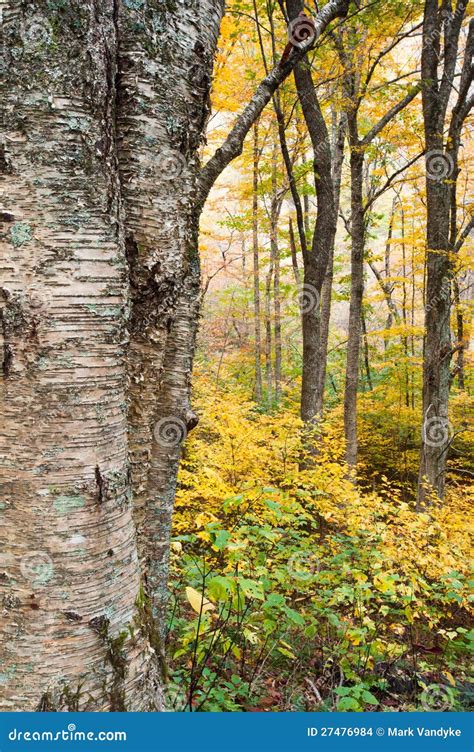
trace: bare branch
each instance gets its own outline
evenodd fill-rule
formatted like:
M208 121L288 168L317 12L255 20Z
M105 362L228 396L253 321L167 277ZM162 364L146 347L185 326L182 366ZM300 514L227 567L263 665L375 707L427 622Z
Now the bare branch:
M392 185L397 176L404 172L406 170L425 154L425 151L422 151L400 168L393 173L387 180L385 184L369 198L364 207L364 212L371 207L376 200Z
M365 146L371 143L375 137L379 134L392 119L399 113L416 97L422 87L419 84L410 90L404 98L391 108L367 134L361 141L361 145Z
M456 254L460 249L471 232L474 228L474 216L471 216L469 221L460 234L456 242L453 250Z
M398 34L391 43L388 44L385 48L381 50L372 63L368 72L363 88L360 99L367 93L368 86L381 59L388 54L404 39L410 36L415 31L421 27L423 22L421 21L403 34ZM406 23L404 19L402 26Z
M278 63L259 85L252 99L245 108L237 120L222 146L218 148L213 156L202 169L198 181L196 203L198 208L202 207L216 179L235 157L239 156L242 152L244 140L250 129L283 81L287 78L294 68L305 56L330 23L336 18L347 16L349 0L331 0L322 9L314 20L316 31L316 37L300 48L294 47L292 53L284 63Z

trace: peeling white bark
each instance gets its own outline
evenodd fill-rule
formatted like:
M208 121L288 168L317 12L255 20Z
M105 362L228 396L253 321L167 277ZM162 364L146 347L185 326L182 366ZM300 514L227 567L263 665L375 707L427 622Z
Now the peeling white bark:
M1 519L0 538L0 710L70 709L113 710L147 710L155 706L153 656L136 601L139 592L140 576L132 514L126 416L126 316L128 282L115 153L114 108L115 51L116 43L112 0L71 2L64 8L36 14L33 24L20 2L13 0L4 7L3 33L8 53L3 120L6 129L2 163L2 199L9 221L3 223L0 262L2 375L0 379L0 445Z

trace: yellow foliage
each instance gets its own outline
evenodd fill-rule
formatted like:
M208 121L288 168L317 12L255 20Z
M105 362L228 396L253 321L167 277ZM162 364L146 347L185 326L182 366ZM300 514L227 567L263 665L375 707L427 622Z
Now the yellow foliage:
M225 504L227 509L234 504L242 511L251 511L256 520L275 524L282 512L298 515L301 520L317 517L332 529L352 535L365 531L376 534L384 561L384 570L374 576L373 586L381 592L390 592L393 587L392 575L412 576L413 594L420 588L419 576L434 579L453 571L467 574L469 569L470 547L467 525L469 518L469 499L449 488L443 507L430 509L428 513L417 513L413 504L403 500L401 490L382 477L377 493L354 487L348 478L342 460L344 447L337 409L316 437L318 454L317 463L309 469L300 470L302 423L288 408L274 415L261 415L252 403L234 395L216 391L206 376L200 374L196 379L195 388L201 420L199 426L188 439L179 478L174 529L176 536L200 529L198 535L204 540L210 540L206 525L221 519Z

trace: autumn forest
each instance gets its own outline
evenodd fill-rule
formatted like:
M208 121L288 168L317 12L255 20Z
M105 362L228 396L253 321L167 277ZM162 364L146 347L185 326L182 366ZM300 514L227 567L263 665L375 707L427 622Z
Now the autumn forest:
M472 327L474 18L466 0L192 0L5 0L2 35L7 62L2 90L0 316L0 711L464 711L472 709L474 685L470 668L473 645L470 522L474 461L471 332Z

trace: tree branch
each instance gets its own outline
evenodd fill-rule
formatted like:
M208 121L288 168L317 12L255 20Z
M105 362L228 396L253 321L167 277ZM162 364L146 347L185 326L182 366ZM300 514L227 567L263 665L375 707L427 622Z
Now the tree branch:
M467 8L468 0L458 0L455 9L450 19L445 21L444 54L444 67L439 91L440 97L440 104L444 118L451 91L451 84L455 71L458 54L458 47L460 34L463 21Z
M364 207L364 212L366 212L372 205L392 184L396 177L406 170L425 154L425 151L422 151L404 165L399 169L394 172L387 180L384 185L369 198Z
M301 61L330 23L336 18L347 16L349 0L331 0L322 9L314 20L316 29L315 37L305 45L300 48L294 47L292 53L284 63L278 63L259 85L252 99L241 113L225 141L203 168L198 179L196 202L198 209L202 207L215 181L232 160L241 154L245 138L250 129L283 81L287 78L297 64Z
M456 254L458 252L474 227L474 216L471 216L469 221L460 234L456 242L453 250Z
M400 112L416 97L422 87L418 85L408 92L408 93L402 100L392 107L366 135L361 141L361 145L365 146L371 143L374 139L396 115Z
M404 39L410 36L411 34L422 26L423 22L421 21L402 34L399 33L391 43L381 50L372 63L365 80L360 98L361 101L367 90L370 82L381 59L388 54ZM404 19L401 29L405 23Z

